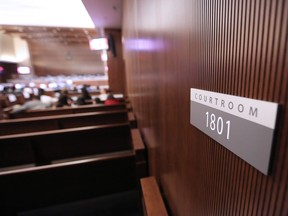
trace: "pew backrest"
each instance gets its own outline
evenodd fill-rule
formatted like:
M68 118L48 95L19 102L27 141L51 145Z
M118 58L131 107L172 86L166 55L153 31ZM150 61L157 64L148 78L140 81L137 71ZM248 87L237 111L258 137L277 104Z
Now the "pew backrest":
M132 150L132 143L130 127L129 123L117 123L119 124L114 124L73 128L58 130L54 130L42 132L37 132L22 134L8 135L0 137L0 149L4 152L3 154L7 156L0 159L3 163L3 166L8 164L9 160L13 161L12 165L17 165L17 161L19 160L19 166L21 161L25 159L16 159L19 155L19 149L22 150L24 157L24 151L28 152L32 149L34 160L37 165L49 164L59 160L84 156L97 154L101 154L118 151L128 150ZM8 154L5 152L10 152L10 158L7 162ZM16 147L11 150L12 145Z
M56 115L71 114L89 112L109 111L114 110L126 109L126 103L119 103L121 104L107 105L101 104L83 105L75 107L69 107L51 108L40 110L28 110L24 112L18 113L10 113L9 119L10 118L21 118L34 117L47 116Z
M123 123L128 122L128 117L127 110L123 109L123 110L108 111L84 113L70 114L39 117L12 119L4 120L0 121L0 136L12 134L25 133L41 131L55 130L60 129L64 129L78 127L90 126L106 124L119 123ZM131 121L135 122L133 119Z
M0 201L1 205L0 210L0 215L15 215L19 212L33 209L46 207L63 203L92 198L125 191L133 190L137 187L135 176L135 159L132 151L123 151L118 153L95 157L89 159L44 166L16 170L12 171L0 172Z
M25 137L17 138L13 138L6 140L0 140L0 168L16 166L21 165L28 165L33 164L35 163L35 159L33 151L32 146L29 139Z

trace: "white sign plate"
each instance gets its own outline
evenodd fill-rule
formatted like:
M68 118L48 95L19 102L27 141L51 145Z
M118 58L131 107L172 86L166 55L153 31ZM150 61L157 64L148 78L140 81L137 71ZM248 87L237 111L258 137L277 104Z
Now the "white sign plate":
M190 89L190 123L212 138L266 175L268 175L271 154L278 108L278 104L270 102L235 96L192 88Z

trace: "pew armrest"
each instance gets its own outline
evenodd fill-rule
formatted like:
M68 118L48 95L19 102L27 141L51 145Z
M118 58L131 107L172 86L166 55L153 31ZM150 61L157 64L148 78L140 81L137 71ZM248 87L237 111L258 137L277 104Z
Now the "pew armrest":
M138 152L145 151L145 146L142 140L139 129L131 129L131 132L133 144L133 148L136 153Z
M132 129L133 127L133 129L136 128L137 128L137 122L135 116L133 112L129 111L128 114L128 118Z
M137 175L139 179L147 176L148 175L147 162L146 149L141 137L139 129L131 129L132 140L133 146L133 150L135 154L136 160L136 165Z
M143 199L143 205L144 215L147 216L168 216L168 214L157 183L155 177L151 177L143 178L140 180L141 184Z

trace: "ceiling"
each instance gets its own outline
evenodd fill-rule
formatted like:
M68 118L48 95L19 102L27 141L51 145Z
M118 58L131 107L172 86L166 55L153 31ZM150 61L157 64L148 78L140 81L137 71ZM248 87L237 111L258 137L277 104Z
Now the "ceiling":
M37 26L63 27L86 28L121 28L122 18L122 0L0 0L0 25L14 25Z
M103 29L108 28L121 28L122 20L122 0L0 0L0 34L7 34L20 37L28 41L34 41L48 43L59 43L67 45L71 44L84 43L88 44L89 40L92 38L104 36Z
M93 28L84 28L50 27L28 26L14 26L2 25L0 27L0 31L2 34L6 34L14 36L19 37L29 42L46 43L44 44L50 43L66 45L83 44L83 43L88 45L91 38L95 38L99 37L99 33Z
M123 0L82 0L83 3L93 22L96 28L109 28L120 29L122 25L123 9Z
M89 40L92 38L102 37L104 34L104 29L121 29L122 21L122 0L0 0L0 54L5 51L2 48L6 47L7 35L19 37L28 42L29 50L33 62L33 66L38 75L51 74L49 75L68 74L90 74L104 72L104 64L100 57L101 52L93 51L89 49Z

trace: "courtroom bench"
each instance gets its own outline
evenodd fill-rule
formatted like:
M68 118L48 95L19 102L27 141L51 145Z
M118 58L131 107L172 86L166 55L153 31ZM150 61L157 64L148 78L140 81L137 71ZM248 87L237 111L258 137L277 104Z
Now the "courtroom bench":
M147 176L147 155L145 146L137 128L131 129L130 124L128 123L119 123L115 124L82 127L58 130L44 131L22 134L17 134L2 136L0 136L0 170L9 170L14 169L20 166L36 166L60 162L64 160L73 160L78 157L93 155L126 150L133 150L135 154L136 160L137 174L138 178Z
M135 128L137 124L133 113L127 113L127 110L123 109L121 110L93 112L83 113L70 114L47 116L37 117L0 120L0 136L12 134L25 133L41 131L46 131L50 130L63 129L79 127L90 126L107 124L118 123L130 122L132 128Z
M116 151L128 150L133 148L130 127L129 123L118 123L114 124L82 127L38 132L0 136L0 168L34 163L38 165L49 164L58 160L83 156L97 154L101 154Z
M20 118L34 117L47 116L56 115L71 114L89 112L107 111L116 110L127 109L127 104L125 103L120 103L118 104L109 105L101 104L81 105L80 105L76 107L66 107L50 108L38 110L28 110L24 112L16 113L9 113L9 119Z
M135 168L135 154L130 150L118 152L66 162L35 167L18 169L10 171L4 171L0 172L0 215L22 215L18 213L45 208L51 206L74 202L76 201L87 200L97 197L101 197L109 195L113 195L129 191L138 191L138 187ZM42 215L40 209L40 213L34 215Z

